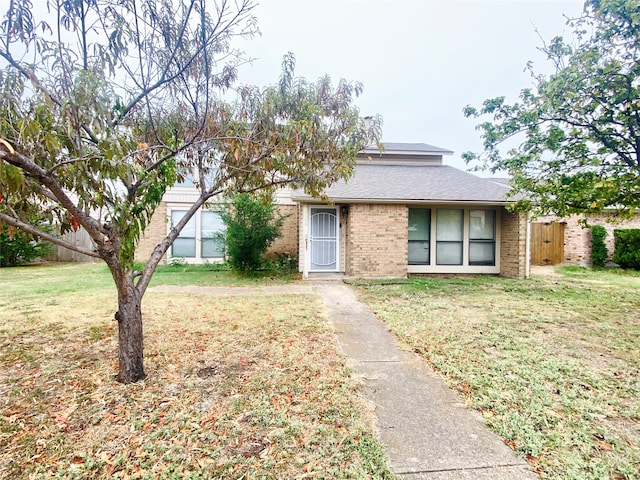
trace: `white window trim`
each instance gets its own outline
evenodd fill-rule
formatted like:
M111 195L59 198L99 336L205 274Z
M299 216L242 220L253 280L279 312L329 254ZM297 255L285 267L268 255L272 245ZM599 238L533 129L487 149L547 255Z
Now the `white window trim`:
M488 205L459 206L448 204L446 205L413 205L407 208L427 208L431 209L430 259L430 265L407 265L407 273L411 274L430 273L439 273L462 274L466 273L481 274L500 274L501 214L501 210L499 207ZM436 218L438 209L452 209L463 210L463 258L462 265L436 265ZM468 265L469 259L469 226L470 210L493 210L496 212L495 221L495 265Z
M196 233L195 242L195 257L191 257L171 256L172 246L170 246L166 253L166 261L169 263L175 260L185 259L183 260L189 264L200 264L213 263L217 264L224 263L225 259L223 257L219 258L202 258L201 219L202 207L196 211L193 217L195 220L195 229ZM184 211L189 209L192 206L188 204L167 204L167 234L169 233L172 227L172 211ZM210 209L204 209L208 211L215 211Z

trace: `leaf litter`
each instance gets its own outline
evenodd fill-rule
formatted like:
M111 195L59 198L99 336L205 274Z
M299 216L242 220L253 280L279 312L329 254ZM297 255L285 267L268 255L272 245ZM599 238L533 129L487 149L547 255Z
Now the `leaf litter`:
M113 295L97 295L108 306L95 309L79 305L75 294L59 295L57 304L36 314L17 307L0 314L0 478L266 478L392 478L363 400L358 395L358 384L339 355L320 301L314 295L250 295L220 298L212 294L149 292L143 303L146 380L129 386L116 383L117 325L105 313L115 308Z

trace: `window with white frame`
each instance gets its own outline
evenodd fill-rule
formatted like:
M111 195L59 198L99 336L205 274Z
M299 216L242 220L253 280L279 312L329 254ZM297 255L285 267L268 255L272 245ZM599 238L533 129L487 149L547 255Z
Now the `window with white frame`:
M472 209L469 213L469 265L495 265L496 219L496 214L495 210L482 210Z
M463 265L463 235L464 229L463 225L464 215L464 210L460 209L436 209L436 265Z
M408 261L410 265L430 265L430 242L431 220L431 209L425 208L411 208L409 212L408 251Z
M497 251L497 209L452 208L445 207L441 208L408 208L408 265L414 266L412 272L421 266L428 266L437 271L449 270L456 271L460 268L475 266L484 267L495 267Z
M220 216L217 212L207 211L201 211L201 225L200 229L201 237L201 258L223 258L224 254L224 243L216 235L224 230L224 224Z
M220 217L219 213L206 210L199 210L187 223L176 239L172 244L170 256L197 260L222 259L224 256L224 245L217 236L218 233L224 231L224 225ZM182 209L170 209L171 225L175 225L183 218L187 211Z

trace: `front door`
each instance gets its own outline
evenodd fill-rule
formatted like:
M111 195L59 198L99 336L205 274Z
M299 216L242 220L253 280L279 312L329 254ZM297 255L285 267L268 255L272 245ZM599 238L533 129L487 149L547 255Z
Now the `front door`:
M322 207L312 207L310 210L310 271L338 271L338 217L336 208Z

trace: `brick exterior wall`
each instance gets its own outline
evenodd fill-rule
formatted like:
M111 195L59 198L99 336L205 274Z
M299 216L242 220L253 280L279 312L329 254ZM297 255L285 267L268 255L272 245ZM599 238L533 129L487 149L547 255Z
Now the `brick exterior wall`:
M281 231L281 236L276 239L270 246L266 254L266 258L274 259L281 255L287 255L293 257L298 256L299 226L299 205L277 205L277 211L282 215L286 215Z
M361 277L403 277L407 275L408 223L408 209L406 205L382 205L350 204L347 218L343 218L343 224L346 228L346 274Z
M508 212L503 208L501 211L501 228L500 251L500 275L513 278L526 278L528 274L526 267L528 254L526 237L527 233L527 215L524 213L512 213Z
M135 259L139 261L147 261L153 250L164 238L167 233L167 206L165 202L162 202L158 207L154 213L149 224L145 230L135 254Z
M590 228L584 228L580 221L585 216L574 215L566 218L560 218L553 216L541 217L536 219L536 221L545 222L557 221L565 224L564 253L563 263L586 266L591 265L591 249L592 241ZM615 215L611 213L590 214L586 218L589 225L601 225L606 229L607 233L605 240L609 255L607 261L611 262L615 246L613 232L616 229L631 228L640 228L640 214L631 219L622 221L616 221Z

